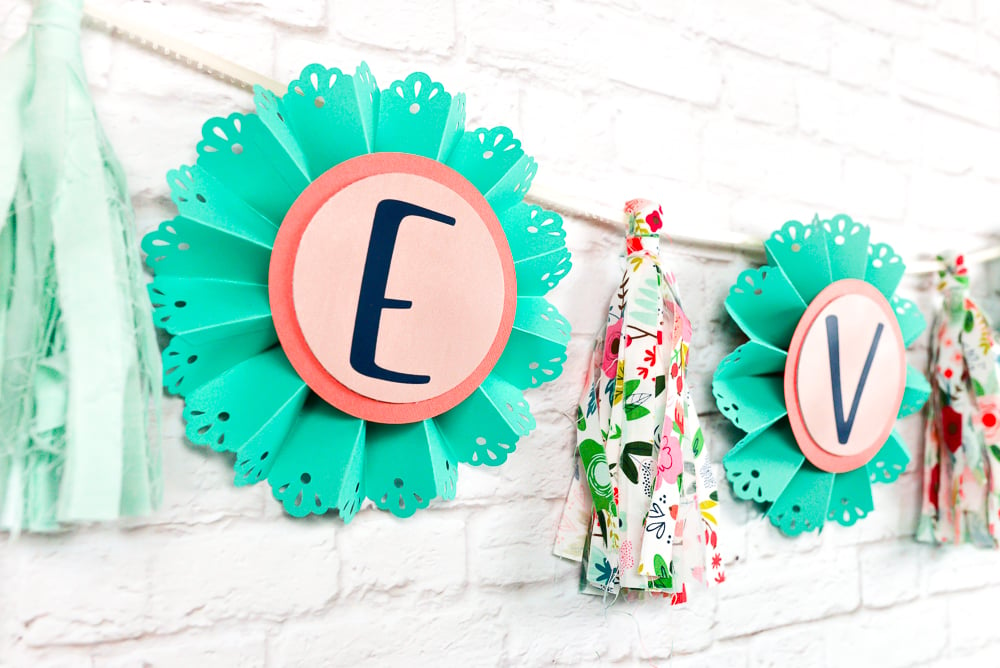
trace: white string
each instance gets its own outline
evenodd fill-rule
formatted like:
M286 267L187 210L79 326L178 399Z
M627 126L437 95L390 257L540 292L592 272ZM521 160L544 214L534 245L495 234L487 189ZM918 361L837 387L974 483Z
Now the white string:
M588 201L584 198L572 197L539 184L535 181L532 185L527 196L531 201L550 209L620 231L625 227L626 223L622 206L612 206ZM752 235L727 230L719 231L704 230L694 233L670 230L669 235L670 242L699 247L708 247L758 256L764 256L762 240Z
M132 41L201 71L211 74L228 83L251 90L257 84L278 94L287 87L277 81L182 40L177 39L137 22L115 16L86 2L83 12L93 23L112 33L119 33ZM587 201L582 198L550 188L535 181L527 194L528 199L547 208L600 225L620 230L626 225L622 207ZM671 231L669 238L673 243L704 248L712 248L754 256L763 256L762 240L754 236L732 231L693 230L678 232ZM906 263L908 275L933 274L945 267L938 260L911 260ZM983 263L1000 258L1000 244L964 254L966 264Z

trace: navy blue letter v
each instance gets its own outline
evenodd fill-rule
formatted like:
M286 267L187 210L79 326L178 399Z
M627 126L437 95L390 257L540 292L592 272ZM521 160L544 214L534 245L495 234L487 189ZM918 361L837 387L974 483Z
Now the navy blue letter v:
M861 396L869 374L877 347L884 327L882 323L878 324L857 386L854 395L850 413L845 421L844 415L839 348L839 337L838 318L834 315L828 315L825 320L826 324L834 410L838 440L842 445L847 443L857 414Z

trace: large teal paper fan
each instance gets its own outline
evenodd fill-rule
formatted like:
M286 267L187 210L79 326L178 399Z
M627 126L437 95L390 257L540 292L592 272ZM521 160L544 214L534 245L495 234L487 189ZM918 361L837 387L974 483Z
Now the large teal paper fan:
M173 337L163 354L165 388L185 398L186 434L192 443L235 454L235 485L250 485L266 479L288 513L299 517L336 509L349 522L366 498L398 516L407 517L436 497L451 499L455 496L458 462L499 466L536 424L522 392L558 377L565 361L570 325L544 297L568 273L571 264L559 215L522 202L537 168L508 128L465 130L464 94L452 95L425 74L415 73L381 91L365 63L352 75L317 65L308 65L283 97L256 87L256 112L211 119L204 126L196 164L169 172L168 181L180 215L146 236L142 244L155 277L150 287L156 323ZM271 250L286 213L303 190L326 171L352 158L378 152L408 153L439 161L461 174L485 197L506 234L516 271L517 303L511 336L491 372L471 396L441 415L407 424L385 424L351 417L315 394L287 360L272 322L268 285Z
M873 510L871 483L893 483L904 470L911 456L892 422L921 409L931 390L922 374L902 359L898 385L901 399L891 406L885 439L879 438L867 455L855 455L849 465L820 468L806 452L817 452L835 462L837 446L825 446L833 455L807 445L817 439L806 431L793 429L795 404L787 394L789 368L799 363L786 364L809 326L807 314L823 305L822 295L846 285L853 291L868 292L874 302L882 302L893 325L884 329L897 331L900 357L925 329L925 320L913 302L894 295L906 267L889 246L869 243L870 229L845 215L805 224L792 220L765 241L768 265L741 273L725 301L726 310L750 339L722 360L713 378L713 390L719 410L747 435L723 458L726 474L736 497L762 504L771 523L790 536L822 528L827 520L849 527ZM856 381L845 379L843 394L850 400ZM866 374L876 352L870 352ZM836 328L836 320L820 324ZM828 404L820 404L817 410L829 410ZM803 381L816 385L816 376ZM877 337L869 351L877 351ZM891 341L889 333L880 340Z

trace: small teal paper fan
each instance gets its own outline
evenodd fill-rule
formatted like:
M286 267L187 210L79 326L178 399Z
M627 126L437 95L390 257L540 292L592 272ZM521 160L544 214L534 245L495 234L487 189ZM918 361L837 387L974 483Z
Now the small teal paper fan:
M828 520L850 527L873 510L871 484L895 482L910 460L909 451L891 422L919 410L930 395L929 383L919 371L904 363L899 376L900 400L893 405L886 434L866 455L855 455L852 465L829 471L814 464L808 443L818 438L792 426L799 411L796 402L786 394L788 368L798 364L797 359L788 360L799 344L792 339L809 335L808 313L817 309L830 287L848 285L853 290L867 290L873 302L880 302L898 325L878 330L897 330L900 354L923 333L926 323L914 303L894 295L905 269L902 260L886 244L869 244L869 229L843 214L832 219L804 224L794 220L787 223L764 243L769 265L741 273L725 301L726 310L750 339L722 360L713 377L713 391L719 411L746 434L723 459L726 475L737 498L762 504L770 521L788 536L821 529ZM864 398L865 376L860 380L845 378L842 395L850 398L855 391ZM849 400L846 406L820 404L818 410L844 410L837 417L849 431L851 417ZM838 321L826 316L827 338L822 354L838 349L836 339L829 338ZM874 337L865 369L871 368L880 339ZM838 455L836 443L821 455L835 461ZM829 366L833 385L835 360ZM874 289L859 287L862 282Z
M204 124L196 164L168 172L168 180L179 215L146 236L141 244L156 278L150 286L156 323L172 337L163 354L165 388L185 398L186 435L192 443L235 455L235 485L251 485L266 479L289 515L302 516L335 510L349 522L366 500L403 518L437 498L454 498L459 464L500 466L536 424L523 392L560 376L571 326L545 297L572 267L560 216L522 201L538 166L507 127L465 129L465 95L450 93L423 73L415 73L381 90L365 63L352 74L314 64L306 67L282 97L259 87L255 89L256 112L212 119ZM318 397L293 368L279 342L271 312L268 287L271 252L286 213L306 187L330 169L354 157L381 152L408 153L438 161L458 172L484 196L501 224L514 260L518 296L513 327L505 348L486 379L464 401L438 416L406 424L383 424L350 416Z

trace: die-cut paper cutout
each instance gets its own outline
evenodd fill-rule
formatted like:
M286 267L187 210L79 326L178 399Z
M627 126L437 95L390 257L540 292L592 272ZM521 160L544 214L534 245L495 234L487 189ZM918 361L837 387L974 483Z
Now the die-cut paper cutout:
M522 201L537 168L508 128L466 130L464 94L452 95L425 74L415 73L381 91L364 63L352 74L312 64L281 95L256 87L256 111L207 121L195 164L169 172L168 181L180 214L143 238L142 245L155 278L150 287L157 324L173 337L164 352L164 387L185 399L186 434L192 443L235 454L236 486L267 480L287 512L296 517L336 510L347 523L366 499L403 518L437 498L454 498L458 462L499 466L536 424L522 391L557 378L565 361L570 325L544 297L572 267L560 216ZM344 273L324 265L316 248L366 277L347 286ZM371 379L414 385L430 378L423 393L380 385ZM341 327L340 339L324 336L325 328ZM368 199L352 200L349 189L356 186ZM343 395L330 394L326 380L341 386ZM431 337L441 349L419 350ZM333 217L318 214L329 203ZM438 190L429 200L416 193Z
M826 221L788 222L764 243L770 265L741 273L724 305L750 340L721 361L713 380L713 393L720 411L747 435L722 459L736 497L762 504L771 522L789 536L821 528L828 519L849 527L873 510L871 482L894 482L909 462L908 451L894 428L895 420L918 410L929 397L930 385L920 372L906 364L905 350L927 326L915 304L894 295L906 267L887 244L869 244L869 229L843 214Z

